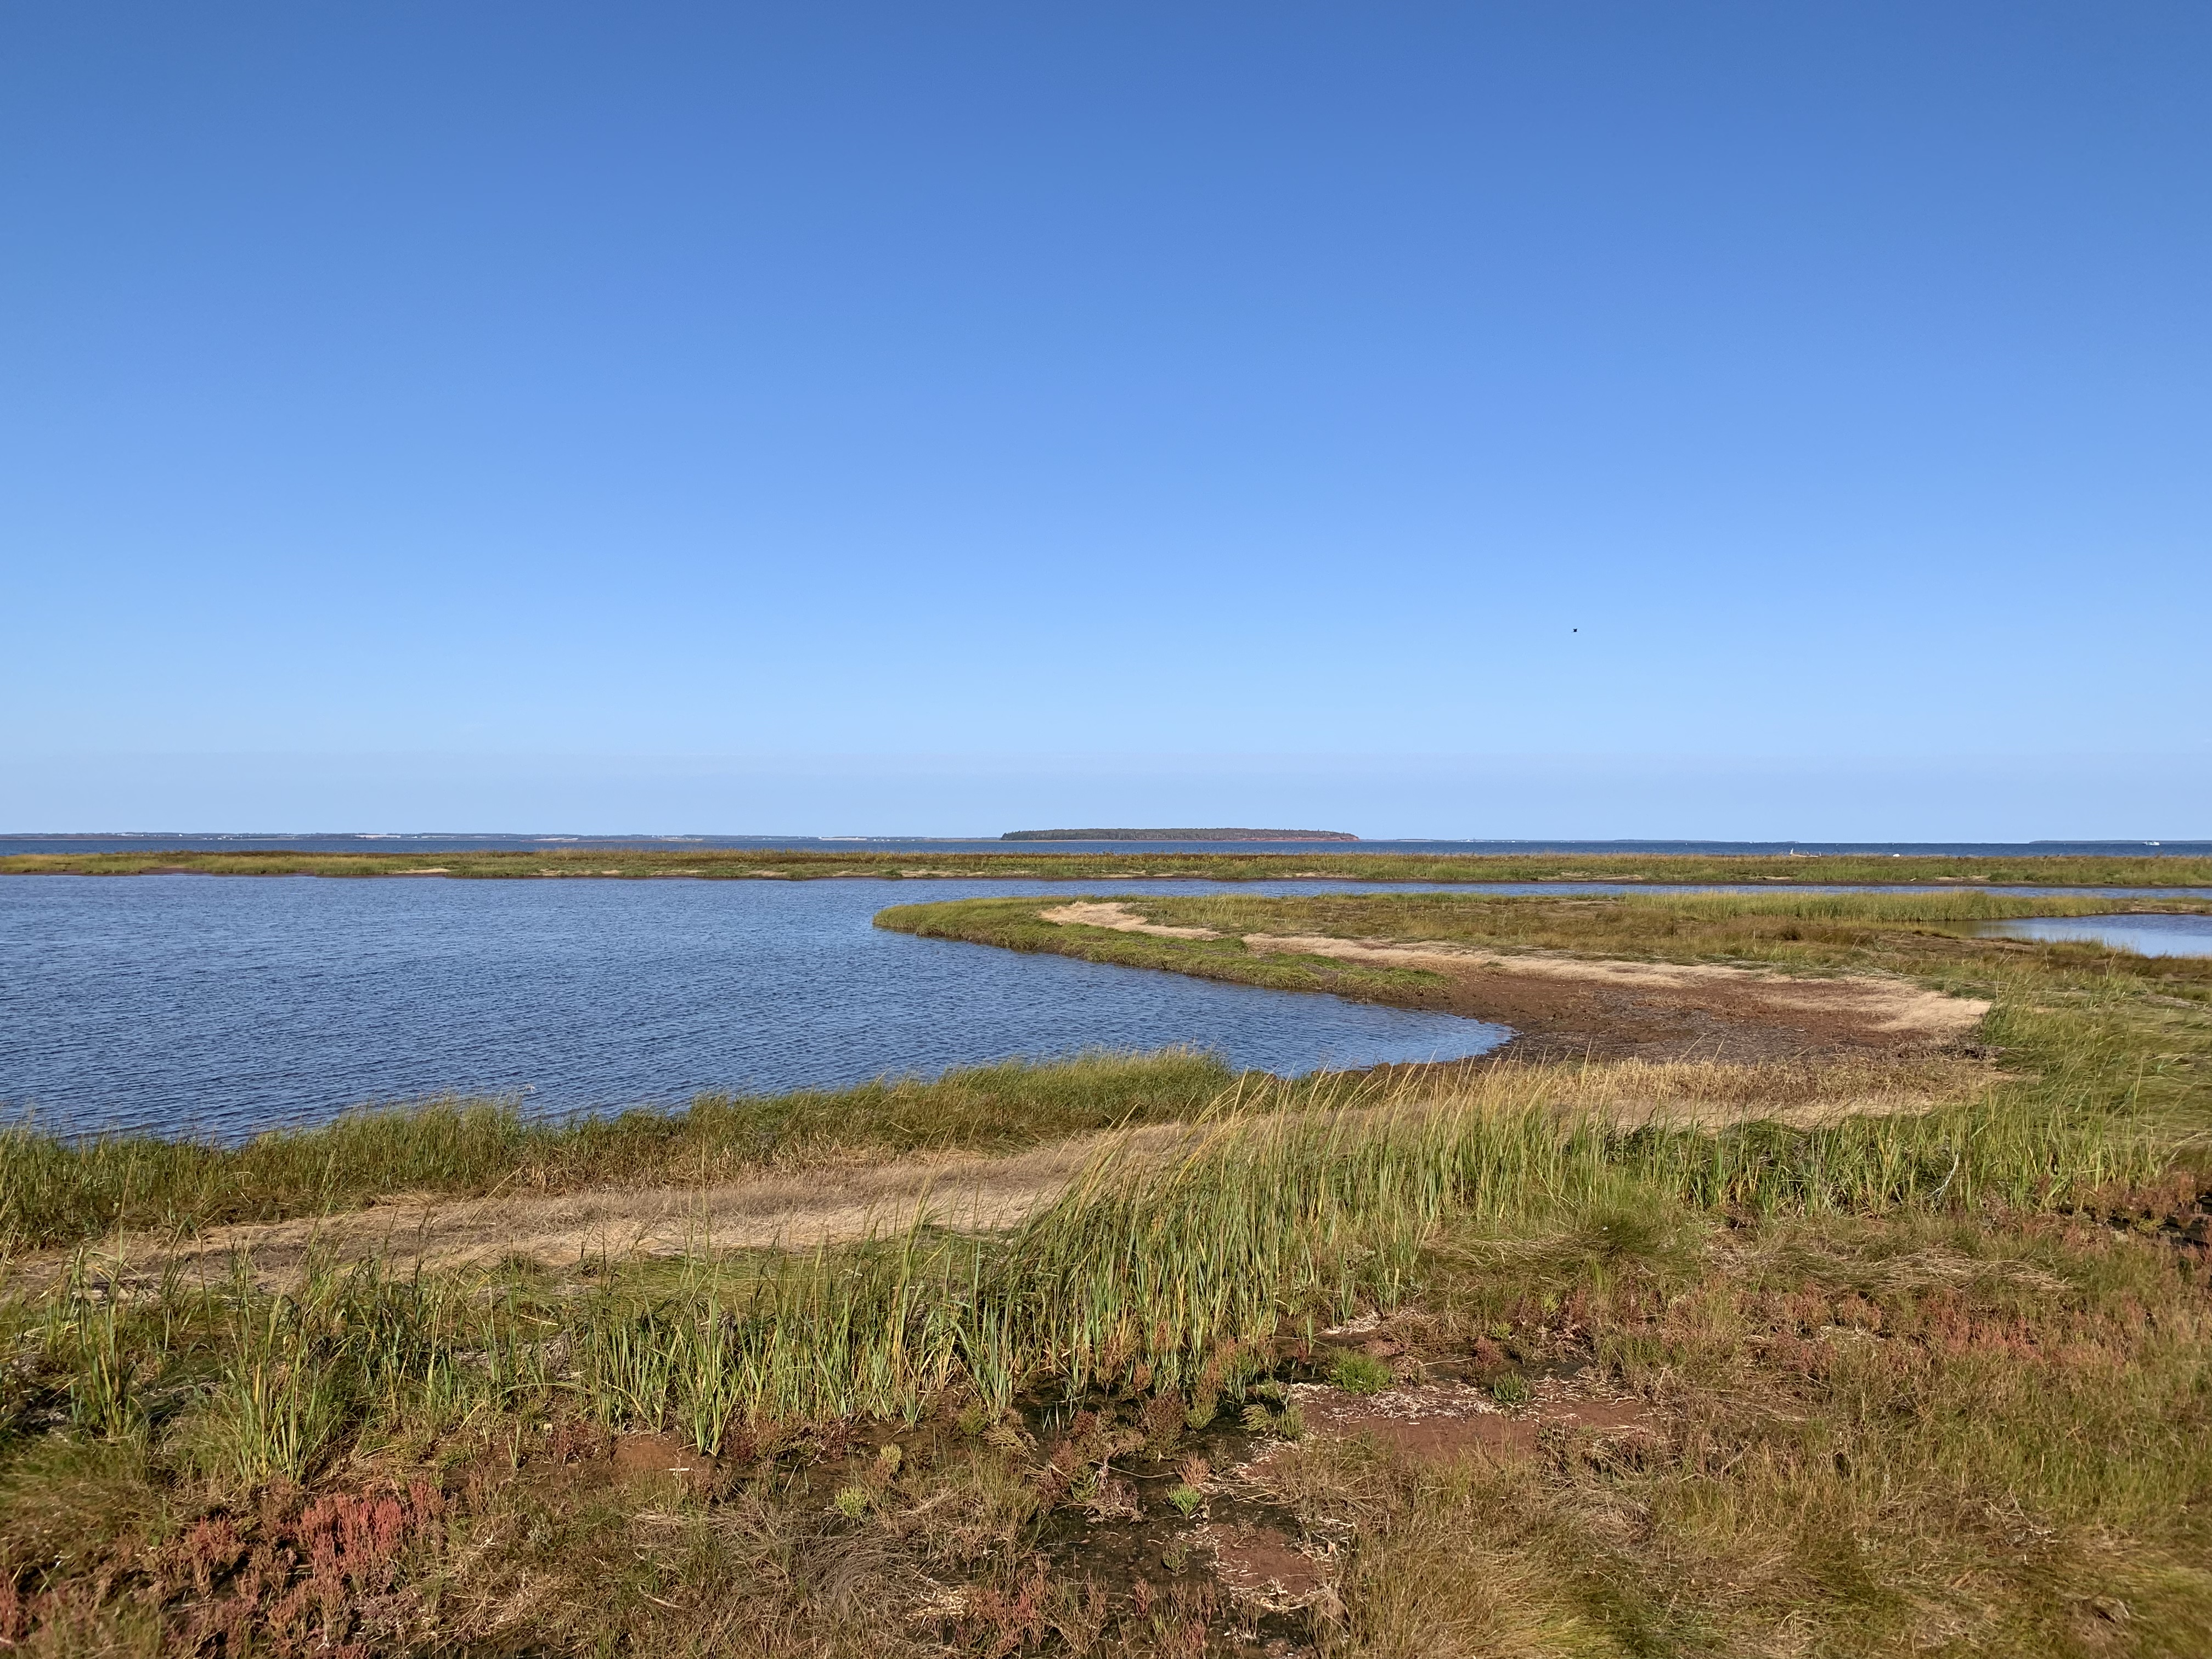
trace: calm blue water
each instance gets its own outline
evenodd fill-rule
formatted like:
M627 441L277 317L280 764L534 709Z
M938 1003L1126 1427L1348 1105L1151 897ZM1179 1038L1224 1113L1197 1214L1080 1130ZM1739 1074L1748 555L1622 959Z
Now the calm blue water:
M2118 915L2059 918L2031 918L1989 923L1979 930L1984 935L2050 941L2075 941L2100 944L2147 956L2212 957L2212 915Z
M1495 1047L1510 1033L1475 1021L907 936L873 928L873 913L890 903L1030 890L1072 897L1066 885L997 882L374 881L160 876L0 879L0 1102L61 1129L125 1128L232 1137L280 1123L313 1121L367 1101L525 1091L531 1109L553 1112L684 1101L697 1091L830 1086L1001 1059L1187 1043L1220 1051L1234 1064L1283 1072L1466 1056ZM1345 890L1338 883L1243 884L1237 891ZM1156 890L1153 884L1115 882L1111 893Z

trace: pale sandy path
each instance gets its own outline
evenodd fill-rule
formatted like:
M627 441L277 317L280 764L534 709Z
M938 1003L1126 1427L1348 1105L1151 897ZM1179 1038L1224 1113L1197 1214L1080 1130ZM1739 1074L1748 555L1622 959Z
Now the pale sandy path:
M104 1241L89 1253L94 1267L147 1269L172 1258L195 1279L227 1277L235 1255L248 1255L257 1279L276 1284L295 1279L310 1255L342 1262L377 1257L402 1267L458 1268L519 1260L557 1268L600 1258L664 1257L754 1248L802 1249L905 1231L919 1218L963 1231L1007 1230L1057 1195L1098 1147L1098 1137L1087 1137L1002 1158L945 1155L779 1174L709 1187L641 1187L466 1198L402 1194L362 1211L222 1227L175 1243L149 1232ZM49 1251L15 1262L13 1275L33 1285L49 1280L67 1263L67 1253ZM1179 1124L1137 1133L1137 1149L1188 1135Z
M102 1276L150 1277L173 1260L191 1281L228 1279L235 1257L246 1256L259 1283L294 1284L312 1255L342 1263L378 1258L398 1270L488 1267L518 1260L558 1270L586 1261L675 1257L750 1249L802 1249L902 1232L919 1219L965 1232L1009 1231L1054 1200L1112 1139L1133 1167L1158 1162L1220 1128L1169 1123L1115 1137L1086 1136L1007 1157L941 1154L777 1172L708 1187L662 1185L465 1198L402 1193L368 1208L321 1217L219 1227L180 1241L146 1231L101 1241L88 1251L88 1265ZM1919 1113L1988 1088L2003 1074L1960 1059L1796 1065L1628 1062L1494 1071L1430 1095L1337 1109L1334 1119L1407 1119L1462 1108L1480 1112L1541 1109L1564 1121L1587 1116L1630 1127L1650 1124L1709 1130L1758 1120L1808 1128L1847 1116ZM16 1260L5 1275L19 1287L40 1289L66 1272L71 1253L54 1249ZM1316 1120L1295 1110L1244 1121L1255 1128Z

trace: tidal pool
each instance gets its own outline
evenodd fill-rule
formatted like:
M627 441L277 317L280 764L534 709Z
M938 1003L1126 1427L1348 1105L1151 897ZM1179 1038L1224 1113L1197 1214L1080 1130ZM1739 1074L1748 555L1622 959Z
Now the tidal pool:
M2100 944L2147 956L2212 957L2212 915L2118 915L2056 918L2028 918L1987 923L1979 930L1984 936L2058 942L2075 941Z

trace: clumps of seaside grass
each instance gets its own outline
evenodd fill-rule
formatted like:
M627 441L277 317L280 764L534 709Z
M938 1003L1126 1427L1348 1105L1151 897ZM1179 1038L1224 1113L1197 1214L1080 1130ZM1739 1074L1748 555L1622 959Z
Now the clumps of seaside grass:
M274 1132L234 1146L125 1134L64 1139L21 1122L0 1128L0 1254L69 1244L119 1227L186 1233L230 1223L269 1221L360 1206L386 1194L422 1191L469 1197L494 1190L554 1192L611 1183L708 1183L768 1167L856 1152L1008 1151L1115 1127L1185 1120L1201 1110L1233 1078L1218 1056L1185 1048L1141 1054L1094 1053L1051 1063L1019 1061L952 1071L933 1079L888 1079L843 1091L808 1091L775 1096L702 1095L684 1110L633 1110L606 1116L529 1119L511 1102L452 1100L351 1113L317 1127Z
M1636 1438L1432 1459L1310 1431L1273 1451L1244 1490L1333 1530L1345 1577L1306 1637L1352 1651L1440 1651L1511 1638L1525 1651L1766 1653L1802 1636L1828 1652L1875 1655L1944 1638L1963 1650L2074 1655L2082 1620L2136 1632L2143 1651L2182 1653L2212 1610L2199 1493L2212 1477L2212 1440L2196 1432L2212 1366L2200 1274L2185 1255L2075 1217L2002 1207L2002 1191L2085 1193L2087 1144L2041 1142L1977 1116L1875 1120L1760 1139L1756 1158L1713 1150L1729 1137L1561 1121L1534 1076L1504 1074L1479 1099L1221 1116L1165 1162L1110 1146L1069 1198L1006 1239L910 1233L841 1250L473 1278L318 1267L298 1289L105 1282L88 1270L0 1316L9 1383L0 1443L0 1616L112 1647L131 1619L178 1643L217 1594L261 1646L398 1643L395 1608L440 1646L528 1638L548 1651L680 1651L703 1626L738 1652L985 1650L1055 1608L1101 1653L1160 1652L1151 1601L1035 1563L1041 1527L1085 1528L1084 1458L1156 1456L1151 1514L1194 1521L1206 1496L1183 1437L1221 1423L1295 1437L1280 1375L1324 1321L1380 1316L1410 1371L1456 1355L1518 1407L1534 1377L1568 1370L1650 1417ZM690 1448L699 1479L622 1492L574 1471L625 1435ZM322 1572L310 1540L345 1547L352 1516L386 1553ZM1198 1626L1226 1639L1234 1609L1194 1602Z
M196 1417L200 1467L244 1484L309 1474L327 1445L425 1413L441 1422L501 1399L568 1397L610 1429L683 1434L712 1454L736 1425L916 1420L954 1395L1001 1416L1027 1391L1172 1390L1195 1403L1240 1393L1246 1369L1285 1334L1407 1303L1441 1228L1473 1222L1510 1230L1570 1206L1586 1218L1577 1263L1597 1278L1656 1249L1653 1215L1671 1206L1744 1215L1952 1210L2051 1204L2155 1169L2149 1148L2101 1121L2043 1125L1975 1104L1914 1116L1850 1118L1809 1130L1747 1124L1717 1134L1560 1115L1571 1075L1504 1070L1440 1101L1415 1093L1348 1108L1312 1082L1242 1092L1167 1154L1124 1136L1107 1143L1060 1199L1006 1236L964 1237L922 1229L803 1255L769 1251L614 1272L587 1296L561 1293L512 1276L487 1304L450 1275L392 1278L374 1264L312 1269L298 1291L265 1293L245 1277L194 1293L134 1283L124 1268L100 1291L82 1268L46 1301L46 1364L70 1381L74 1419L112 1438L139 1421L134 1402L177 1395L172 1365L216 1365Z
M1382 1359L1363 1352L1347 1352L1339 1356L1328 1370L1328 1380L1334 1386L1354 1395L1376 1393L1389 1386L1393 1377L1389 1365Z

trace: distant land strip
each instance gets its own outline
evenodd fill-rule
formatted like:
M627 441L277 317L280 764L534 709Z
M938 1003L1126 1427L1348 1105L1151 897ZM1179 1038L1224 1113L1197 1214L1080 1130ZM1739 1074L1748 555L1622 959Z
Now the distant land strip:
M1194 879L1224 881L1331 880L1446 884L1626 883L1683 885L1879 885L2112 887L2193 889L2212 887L2212 858L2081 855L1729 855L1656 854L1420 854L1347 852L1324 846L1292 852L1058 850L1032 843L992 853L890 853L743 848L639 849L612 845L483 852L352 852L146 850L96 854L42 854L0 856L0 875L240 875L471 878L929 879L1065 881Z
M1231 828L1125 829L1054 829L1006 832L1000 839L1006 841L1096 841L1303 842L1357 842L1360 837L1347 832L1318 830Z

